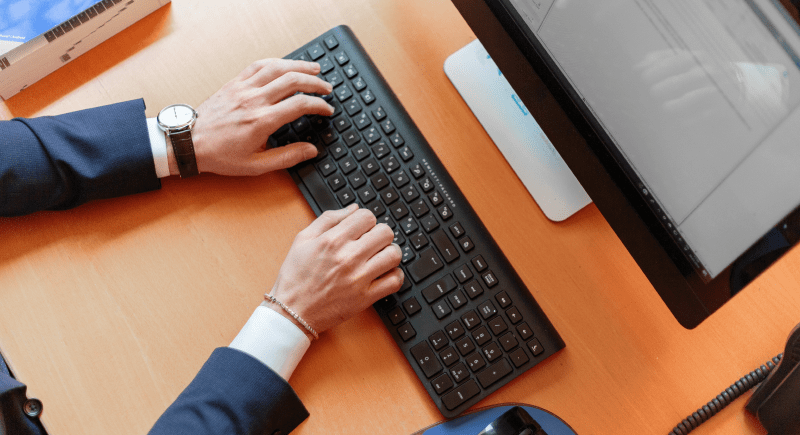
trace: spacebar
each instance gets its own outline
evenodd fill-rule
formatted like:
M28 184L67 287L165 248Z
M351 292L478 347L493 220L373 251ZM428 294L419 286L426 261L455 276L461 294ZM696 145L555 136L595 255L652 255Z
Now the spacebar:
M335 198L330 192L324 180L319 174L312 164L308 164L298 169L297 173L316 203L323 212L327 210L335 210L341 208Z

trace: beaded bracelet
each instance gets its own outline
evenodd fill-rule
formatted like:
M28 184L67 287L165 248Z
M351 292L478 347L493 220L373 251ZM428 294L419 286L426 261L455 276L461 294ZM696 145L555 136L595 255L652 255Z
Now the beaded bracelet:
M270 294L264 294L265 300L266 300L276 304L289 314L307 330L315 339L319 339L318 333L296 313L273 296Z

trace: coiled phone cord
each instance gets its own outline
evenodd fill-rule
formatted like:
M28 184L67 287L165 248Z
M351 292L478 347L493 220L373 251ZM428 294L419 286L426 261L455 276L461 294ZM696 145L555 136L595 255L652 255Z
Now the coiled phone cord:
M744 376L721 393L715 398L686 418L667 434L669 435L686 435L720 411L741 395L764 380L782 359L783 352L755 370Z

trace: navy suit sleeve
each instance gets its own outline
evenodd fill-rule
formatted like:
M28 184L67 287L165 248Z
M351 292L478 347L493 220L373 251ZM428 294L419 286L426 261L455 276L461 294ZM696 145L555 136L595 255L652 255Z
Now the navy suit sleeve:
M302 403L287 382L262 363L246 353L230 348L217 348L195 378L158 420L148 435L156 435L277 434L288 434L309 415Z
M92 200L128 195L160 188L160 181L156 175L144 110L144 103L142 99L55 116L30 119L16 118L10 121L0 121L0 216L18 216L42 210L54 210L71 208Z

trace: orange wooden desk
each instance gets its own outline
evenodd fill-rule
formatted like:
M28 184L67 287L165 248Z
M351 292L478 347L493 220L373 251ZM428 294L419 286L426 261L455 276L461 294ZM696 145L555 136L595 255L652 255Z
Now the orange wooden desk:
M282 56L333 25L349 24L567 343L567 348L488 398L480 405L516 401L538 405L560 415L581 434L662 434L739 377L781 351L789 331L800 319L800 252L796 249L697 329L688 332L677 323L595 207L591 205L564 223L548 222L441 70L445 58L475 37L448 0L241 0L232 2L177 0L0 106L1 118L55 114L144 96L151 117L164 105L183 101L196 106L256 58ZM0 220L0 346L31 393L45 402L44 421L53 435L143 434L185 387L215 347L228 345L270 286L295 234L315 217L287 173L283 172L255 178L226 178L207 174L190 180L166 179L161 191L89 204L67 212L45 212L22 218ZM442 419L374 312L367 311L328 333L312 346L290 381L312 414L296 433L372 433L407 434ZM695 433L753 434L764 432L743 410L742 398Z

